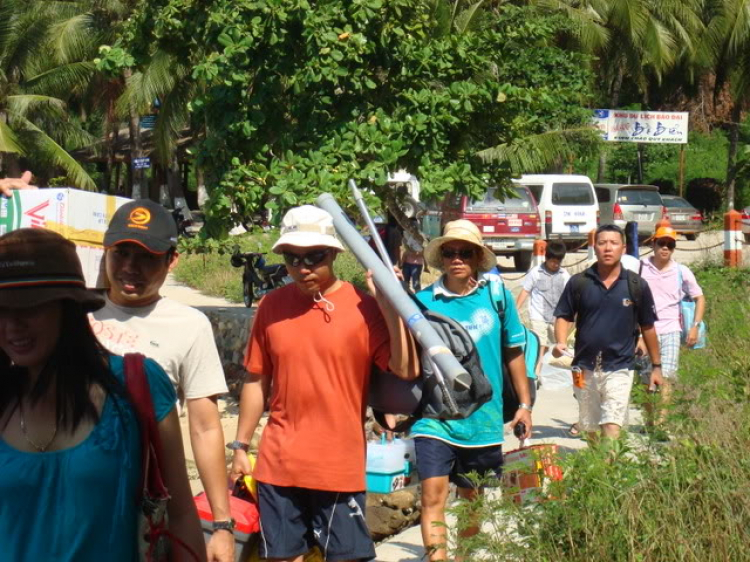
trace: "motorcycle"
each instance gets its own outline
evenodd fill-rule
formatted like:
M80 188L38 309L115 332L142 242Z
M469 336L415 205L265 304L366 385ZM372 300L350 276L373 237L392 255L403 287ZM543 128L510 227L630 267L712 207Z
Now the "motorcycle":
M193 221L186 218L183 212L183 208L177 205L171 212L173 218L177 226L179 237L193 237L195 233L193 231Z
M243 299L246 307L251 307L254 301L258 300L264 295L272 290L293 282L284 264L265 265L265 253L255 252L241 253L239 246L235 246L231 258L231 265L237 268L244 267L242 282L243 286Z

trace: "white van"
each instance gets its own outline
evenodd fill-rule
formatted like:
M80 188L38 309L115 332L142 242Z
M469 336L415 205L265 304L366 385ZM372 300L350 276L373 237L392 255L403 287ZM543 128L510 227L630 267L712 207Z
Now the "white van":
M595 189L590 179L584 175L540 174L538 175L524 175L519 179L511 180L517 184L527 186L536 199L543 226L542 235L546 240L559 239L570 242L587 240L588 232L599 227L599 209Z

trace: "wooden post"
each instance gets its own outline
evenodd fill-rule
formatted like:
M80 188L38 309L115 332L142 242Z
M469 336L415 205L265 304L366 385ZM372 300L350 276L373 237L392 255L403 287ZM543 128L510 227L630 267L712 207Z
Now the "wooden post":
M679 162L679 196L684 198L684 185L685 163L685 145L681 143L680 147Z
M638 174L638 183L643 185L643 174L642 151L642 144L637 142L637 152Z

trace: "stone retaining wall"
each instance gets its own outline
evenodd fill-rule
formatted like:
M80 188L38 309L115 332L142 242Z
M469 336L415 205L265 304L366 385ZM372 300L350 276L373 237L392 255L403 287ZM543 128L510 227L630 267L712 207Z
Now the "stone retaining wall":
M244 355L254 315L256 309L243 307L196 307L209 317L213 330L214 336L226 377L230 392L234 397L238 399L239 387L244 377L245 371L243 366L244 360Z

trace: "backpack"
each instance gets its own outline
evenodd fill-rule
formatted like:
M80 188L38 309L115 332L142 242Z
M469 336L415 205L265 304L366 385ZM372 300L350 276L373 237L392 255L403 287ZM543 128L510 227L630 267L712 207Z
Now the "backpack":
M638 321L638 313L642 304L643 284L643 280L639 274L629 269L625 269L627 278L627 282L630 298L633 302L634 324L634 339L637 346L640 331L640 327ZM570 281L573 294L573 298L576 315L576 327L578 327L578 317L583 291L594 282L591 278L585 275L585 271L578 273L571 277Z
M426 308L422 303L415 299L425 318L433 327L446 345L471 377L471 386L467 389L457 388L439 384L433 368L433 363L426 350L421 350L421 362L422 376L412 381L401 380L393 374L374 367L371 375L368 402L372 408L375 419L381 426L396 432L407 431L419 418L426 418L443 420L462 419L469 416L492 398L493 392L492 387L483 370L475 343L468 332L460 323L449 317ZM400 422L390 429L384 418L385 413L408 414L409 418Z
M532 407L536 399L536 367L541 349L539 337L531 330L524 325L524 341L523 346L526 368ZM520 401L512 380L507 364L507 355L503 354L502 370L503 380L503 420L505 424L513 420L518 409ZM501 324L501 330L505 315L506 303L506 294L503 289L502 280L496 282L493 278L490 282L490 293Z

